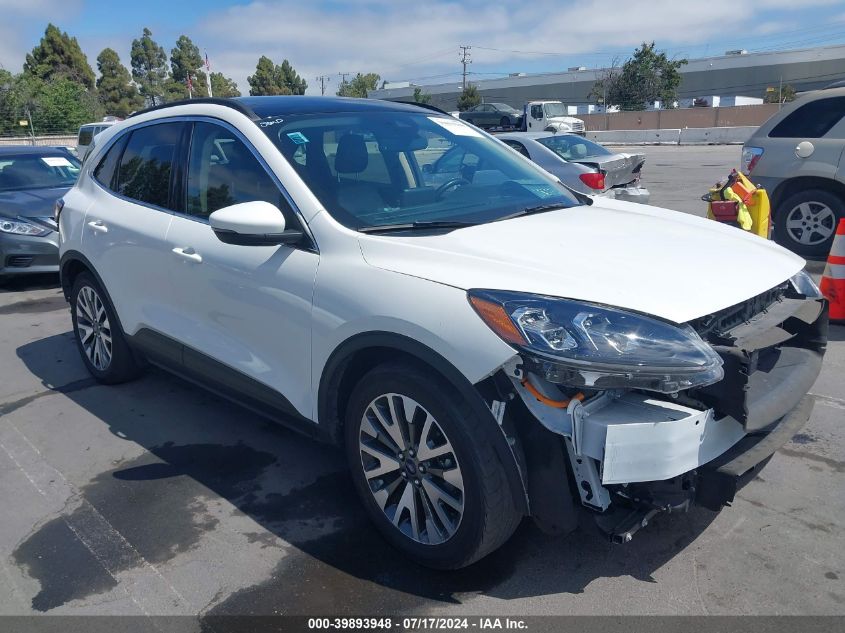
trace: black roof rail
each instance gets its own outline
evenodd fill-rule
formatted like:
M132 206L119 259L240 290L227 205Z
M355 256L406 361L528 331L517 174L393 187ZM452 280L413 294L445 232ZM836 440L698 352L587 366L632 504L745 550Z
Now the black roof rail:
M202 97L169 102L151 107L131 113L127 118L131 118L139 115L172 107L181 105L202 104L208 104L219 105L231 108L245 115L256 122L259 118L252 110L243 104L233 99L227 98Z
M400 103L402 104L416 106L443 114L449 115L449 113L438 107L430 104L425 104L417 102L412 101L392 100L385 100L395 103Z

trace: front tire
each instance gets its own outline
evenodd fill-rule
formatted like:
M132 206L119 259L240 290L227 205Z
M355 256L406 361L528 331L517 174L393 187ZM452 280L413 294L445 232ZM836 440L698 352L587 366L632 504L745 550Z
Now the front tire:
M78 349L89 372L99 381L106 384L115 384L131 380L139 374L140 368L128 345L110 301L104 290L90 273L82 272L75 278L70 296L70 300L73 328Z
M512 534L521 519L510 490L507 475L493 448L494 433L500 433L493 419L480 419L450 385L432 372L409 364L390 363L375 368L363 377L354 390L347 409L345 432L347 455L355 487L371 519L389 542L420 564L437 569L457 569L473 563L501 546Z
M824 258L829 253L834 237L839 219L845 216L845 201L834 193L821 189L811 189L796 193L779 203L773 233L776 242L794 252L805 257Z

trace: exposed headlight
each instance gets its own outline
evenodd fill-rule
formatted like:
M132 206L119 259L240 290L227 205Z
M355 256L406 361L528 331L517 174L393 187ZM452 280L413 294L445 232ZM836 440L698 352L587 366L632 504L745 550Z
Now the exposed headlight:
M614 308L563 299L505 291L471 290L469 294L470 303L489 327L507 342L528 353L534 369L542 372L547 379L556 383L596 389L634 388L670 393L714 383L723 378L722 359L689 325L678 326L645 316Z
M567 123L560 123L558 124L557 125L557 130L560 131L571 131L571 125Z
M805 270L801 270L790 279L790 282L795 290L799 293L809 298L820 298L822 294L819 288L813 279Z
M49 229L18 220L14 220L0 217L0 232L19 235L41 236L50 233Z

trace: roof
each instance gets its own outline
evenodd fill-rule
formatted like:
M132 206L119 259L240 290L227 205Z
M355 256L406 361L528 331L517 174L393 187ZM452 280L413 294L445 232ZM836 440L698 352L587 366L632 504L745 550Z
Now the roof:
M51 146L12 145L0 145L0 156L5 155L67 155L68 151L63 148Z
M278 96L258 96L227 98L202 98L172 102L149 108L133 113L130 118L147 112L161 110L176 106L198 104L219 105L232 108L255 120L263 119L271 116L322 113L341 113L371 111L393 111L420 112L424 110L415 105L373 99L315 96L282 95Z

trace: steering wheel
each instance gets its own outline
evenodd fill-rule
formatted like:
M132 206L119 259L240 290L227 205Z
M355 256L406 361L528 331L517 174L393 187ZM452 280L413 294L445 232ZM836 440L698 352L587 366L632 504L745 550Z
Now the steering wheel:
M440 185L435 191L435 198L439 200L441 199L445 193L451 189L470 184L470 181L463 177L455 177Z

